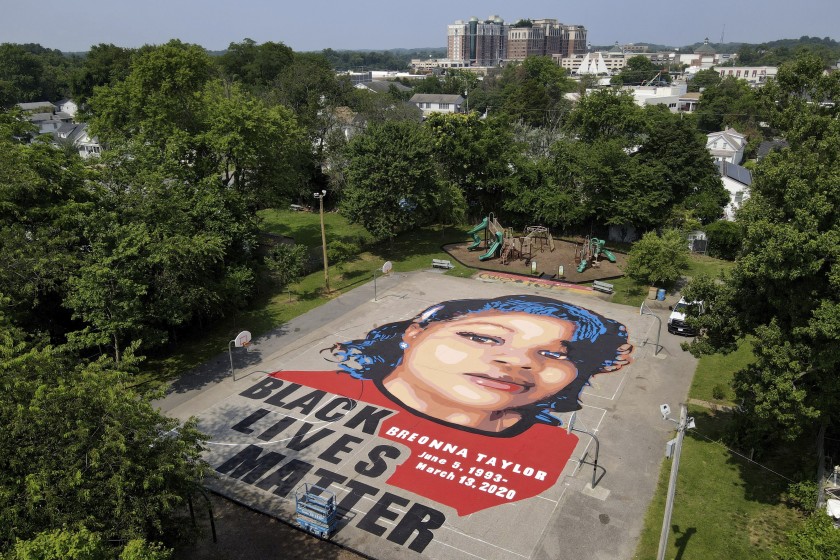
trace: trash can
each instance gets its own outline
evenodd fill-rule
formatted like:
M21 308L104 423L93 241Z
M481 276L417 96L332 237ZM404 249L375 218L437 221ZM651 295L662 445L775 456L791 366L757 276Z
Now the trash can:
M657 298L655 298L659 301L665 301L666 291L665 289L658 289L657 294Z
M648 298L651 300L656 300L657 296L657 290L659 290L655 287L650 287L649 290Z

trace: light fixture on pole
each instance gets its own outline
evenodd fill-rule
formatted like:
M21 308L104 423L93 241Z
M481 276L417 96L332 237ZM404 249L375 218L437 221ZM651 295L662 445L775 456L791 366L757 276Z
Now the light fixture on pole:
M327 247L325 233L323 207L323 199L328 191L323 190L319 193L314 193L314 197L319 200L320 214L320 220L322 243L324 268L325 282L325 289L328 294L330 293L329 276L328 268Z
M670 457L672 461L668 490L666 498L666 503L657 556L657 560L664 560L666 551L674 503L681 451L685 430L695 428L694 417L687 417L687 407L683 402L680 406L680 417L679 422L669 417L671 410L667 404L660 405L660 412L664 420L672 421L677 423L677 437L666 444L666 457Z

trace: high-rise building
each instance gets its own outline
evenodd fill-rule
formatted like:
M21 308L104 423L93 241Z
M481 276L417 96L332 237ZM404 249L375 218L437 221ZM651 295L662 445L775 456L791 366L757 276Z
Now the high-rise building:
M448 60L461 61L470 66L495 66L506 60L518 61L530 56L568 56L585 53L587 48L585 27L578 25L565 25L554 19L523 20L513 25L507 25L502 18L494 15L483 21L475 17L466 22L459 20L448 26Z
M481 21L475 17L466 22L459 20L448 26L448 59L453 60L460 60L468 62L472 66L496 66L504 58L507 29L503 19L498 16L491 16L487 20Z

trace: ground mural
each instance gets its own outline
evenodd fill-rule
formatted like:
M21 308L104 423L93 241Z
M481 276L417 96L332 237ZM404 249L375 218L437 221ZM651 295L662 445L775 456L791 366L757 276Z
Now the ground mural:
M515 295L486 299L461 299L432 304L414 317L374 327L362 338L334 343L320 351L324 366L318 371L277 371L252 385L218 411L216 425L207 427L222 443L214 447L209 460L224 481L287 500L304 481L324 488L343 488L337 507L347 523L418 553L425 550L447 519L460 518L468 524L471 516L513 505L553 491L579 439L563 427L558 415L580 408L579 395L593 375L613 373L630 363L632 351L624 325L592 311L553 298L535 295ZM545 518L539 502L528 509Z

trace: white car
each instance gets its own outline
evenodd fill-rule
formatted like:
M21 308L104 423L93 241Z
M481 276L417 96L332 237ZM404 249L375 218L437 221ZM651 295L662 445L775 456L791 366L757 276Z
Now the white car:
M700 301L696 301L688 302L682 297L677 304L671 308L671 313L668 320L667 327L669 333L687 336L695 336L696 332L685 323L686 315L690 307L699 306L699 313L703 314L704 308L704 302Z

